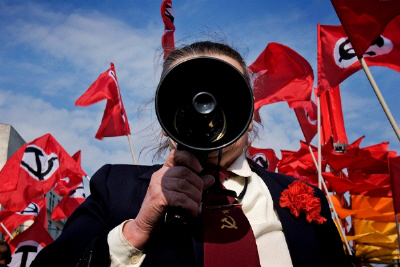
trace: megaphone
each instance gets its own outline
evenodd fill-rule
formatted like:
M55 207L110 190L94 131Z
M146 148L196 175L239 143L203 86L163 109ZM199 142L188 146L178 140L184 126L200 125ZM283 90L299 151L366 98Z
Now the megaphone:
M155 109L159 123L168 136L178 144L178 149L182 149L197 153L207 154L212 151L221 149L234 143L246 132L253 118L254 101L251 88L241 72L231 64L217 58L204 56L185 60L177 64L162 77L156 91L155 102Z

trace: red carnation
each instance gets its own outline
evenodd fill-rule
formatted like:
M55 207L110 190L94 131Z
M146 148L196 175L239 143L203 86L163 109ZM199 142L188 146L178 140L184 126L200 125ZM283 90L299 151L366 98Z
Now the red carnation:
M326 219L320 215L321 208L320 199L314 196L314 189L305 183L301 181L296 180L285 190L282 192L280 200L280 206L284 208L286 207L289 208L291 213L298 217L301 212L305 212L307 221L311 223L312 221L316 221L318 224L322 224Z

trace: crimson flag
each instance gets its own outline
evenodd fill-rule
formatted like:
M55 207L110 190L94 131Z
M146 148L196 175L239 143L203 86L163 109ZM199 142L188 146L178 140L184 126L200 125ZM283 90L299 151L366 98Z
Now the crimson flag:
M46 214L47 213L46 208L46 204L47 198L41 198L32 202L23 210L19 212L4 210L0 211L0 221L11 234L17 227L23 223L28 220L36 220L36 218L43 223L44 227L47 223ZM0 231L7 235L8 233L0 226ZM40 218L37 217L40 213ZM41 214L42 209L44 211Z
M77 177L74 177L71 179L68 177L61 178L57 183L53 189L54 192L60 196L64 196L68 194L71 190L75 189L78 185L82 183L82 175L81 175ZM81 152L79 149L72 157L81 167Z
M364 135L352 143L348 145L345 149L345 153L335 153L332 141L327 143L322 147L322 156L326 161L335 171L339 171L350 166L350 165L362 160L363 158L358 155L359 147L364 137Z
M400 213L400 156L393 158L389 158L390 172L391 183L393 200L394 204L394 209L396 214Z
M8 243L10 244L12 255L12 260L8 267L30 266L31 263L39 252L46 246L53 242L53 239L39 221L33 223L30 227L18 235Z
M97 132L95 137L100 140L104 137L109 137L126 135L130 134L130 129L126 113L123 104L115 70L113 63L110 63L111 67L105 72L101 74L98 78L87 90L83 95L76 100L75 105L78 106L87 106L106 99L107 103L104 112L101 124Z
M281 44L275 43L269 43L262 53L258 57L248 68L251 74L254 82L255 114L255 120L260 122L258 111L263 105L265 105L286 100L291 108L294 108L294 103L298 101L310 101L314 79L312 67L306 59L290 48Z
M365 173L371 174L376 173L384 174L389 172L387 159L390 152L388 149L388 142L381 142L383 143L373 145L368 147L360 148L357 153L358 158L359 157L363 159L348 166L348 171L354 171L359 170Z
M175 39L174 34L175 30L174 19L174 14L171 0L164 0L161 5L161 16L164 23L164 33L161 40L163 49L164 51L164 60L168 57L171 52L175 50Z
M321 145L323 145L330 141L334 143L348 144L347 135L345 129L342 109L340 91L339 85L335 87L330 89L322 92L320 96L321 122Z
M348 77L362 68L342 26L318 25L318 51L317 55L318 63L318 95L324 91L335 87ZM368 49L364 56L365 62L370 66L380 66L387 67L400 72L400 41L400 16L391 21L387 26L385 30Z
M400 14L400 1L396 0L347 0L331 0L333 6L345 31L346 32L358 58L368 55L368 48L384 31L387 24L394 18Z
M252 147L252 145L249 149L249 155L252 160L257 163L262 167L271 172L275 172L279 160L276 155L273 149L265 148L260 148Z
M317 133L318 129L317 124L317 107L315 103L312 100L308 101L300 101L295 104L300 106L294 108L295 113L300 125L302 131L304 136L307 143L310 143L314 137Z
M0 203L6 209L10 211L21 211L31 202L48 192L60 179L67 176L73 179L82 175L86 175L79 165L62 147L49 133L23 146L14 153L6 163L0 173L0 184L2 184L0 191Z
M68 194L64 196L62 200L57 204L52 213L51 218L54 221L62 220L63 219L68 218L77 207L82 203L83 203L86 198L87 197L84 188L85 190L83 183L79 184L76 188L71 190Z

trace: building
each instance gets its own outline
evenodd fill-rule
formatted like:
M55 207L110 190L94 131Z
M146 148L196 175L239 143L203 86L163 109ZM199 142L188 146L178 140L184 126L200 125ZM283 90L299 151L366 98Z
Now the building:
M10 125L0 123L0 170L1 170L9 158L22 146L26 143L16 130ZM48 222L47 222L49 234L55 239L60 235L66 220L58 221L50 221L52 211L61 199L61 197L55 194L52 190L46 194L47 200L47 212ZM15 234L16 231L21 232L28 228L33 222L32 220L26 222L15 230L12 234Z

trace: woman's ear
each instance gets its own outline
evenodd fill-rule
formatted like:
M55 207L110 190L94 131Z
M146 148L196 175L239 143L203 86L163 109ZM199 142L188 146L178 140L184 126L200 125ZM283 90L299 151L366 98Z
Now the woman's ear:
M163 130L162 129L162 134L166 137L168 137L167 133Z

